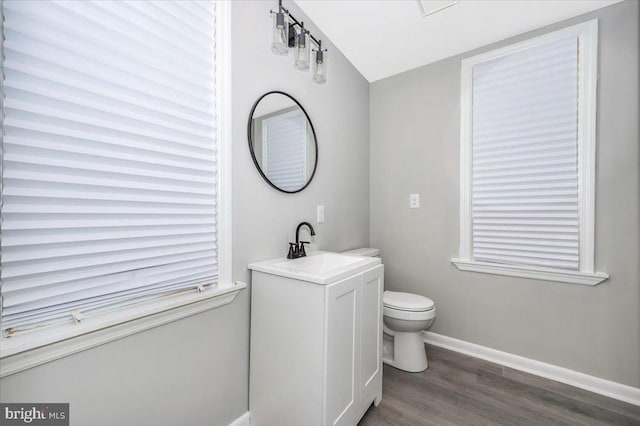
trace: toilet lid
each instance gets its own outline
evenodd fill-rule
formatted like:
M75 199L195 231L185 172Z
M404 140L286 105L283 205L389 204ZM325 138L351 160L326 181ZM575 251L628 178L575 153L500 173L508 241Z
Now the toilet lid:
M420 295L401 292L385 291L383 297L383 303L385 307L407 311L425 311L433 309L435 303L430 299Z

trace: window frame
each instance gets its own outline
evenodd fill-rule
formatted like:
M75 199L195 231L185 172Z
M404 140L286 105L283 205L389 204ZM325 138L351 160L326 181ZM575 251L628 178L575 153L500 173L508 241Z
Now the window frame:
M82 320L78 323L60 324L9 337L0 336L0 378L5 376L88 349L164 324L231 303L239 292L246 287L246 282L232 282L232 238L231 161L232 145L231 96L231 7L228 2L216 2L215 18L216 22L216 107L218 120L216 132L217 144L217 222L219 279L216 287L211 290L143 303ZM0 78L0 95L2 95L2 82Z
M458 258L450 259L460 270L588 285L595 285L609 278L606 273L594 272L595 200L595 176L597 84L598 20L594 19L520 42L461 60L461 91L460 104L461 108L460 149L460 236ZM472 106L473 68L478 64L555 41L569 36L576 36L579 40L578 66L580 71L578 75L578 164L579 222L579 246L580 266L578 271L542 267L513 265L474 261L473 256L472 197Z

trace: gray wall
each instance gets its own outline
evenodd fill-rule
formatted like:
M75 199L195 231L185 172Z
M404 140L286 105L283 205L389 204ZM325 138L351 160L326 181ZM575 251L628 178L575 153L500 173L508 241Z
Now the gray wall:
M325 87L312 83L311 74L294 70L291 57L279 57L269 52L269 10L275 2L243 1L232 4L233 189L233 274L235 280L251 280L246 265L251 261L284 255L296 225L303 220L315 221L315 204L326 205L326 223L317 226L316 246L321 249L338 250L367 245L369 228L369 184L368 83L334 47L328 43L330 58L329 80ZM226 425L248 410L249 293L246 289L229 305L141 333L4 378L0 382L0 395L4 402L70 402L72 425L138 424L143 425ZM262 93L275 89L287 91L299 100L313 120L319 143L319 164L315 179L305 191L296 195L278 193L261 180L251 161L246 136L246 121L253 102ZM295 6L291 6L292 12L309 24Z
M342 250L369 244L369 84L341 54L333 45L329 44L329 72L327 85L318 85L312 82L310 73L304 73L293 69L293 58L278 56L271 52L269 38L269 11L275 3L262 1L233 2L233 90L234 174L233 205L234 271L237 279L249 281L249 272L245 267L251 261L286 255L289 241L294 241L296 225L303 220L311 222L316 229L315 247L324 250ZM255 100L265 92L271 90L281 90L290 94L300 102L312 120L318 140L318 167L313 182L299 194L285 194L272 189L255 170L247 143L246 130L248 115ZM315 225L317 204L325 205L326 223ZM289 4L291 12L297 17L302 15L295 5ZM319 33L308 19L303 19L314 35Z
M418 293L433 298L439 312L431 331L636 387L640 386L640 206L638 108L638 14L638 2L632 1L611 6L592 13L373 83L370 90L371 136L371 245L381 248L386 270L386 288ZM592 18L599 18L600 32L598 107L596 238L596 269L610 274L611 278L599 286L591 287L458 271L449 259L457 256L459 236L459 173L460 59ZM408 209L408 193L421 193L421 209Z

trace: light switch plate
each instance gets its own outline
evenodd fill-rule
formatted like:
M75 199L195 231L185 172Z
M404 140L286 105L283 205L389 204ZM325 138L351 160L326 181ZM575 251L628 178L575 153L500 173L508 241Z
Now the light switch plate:
M319 223L324 223L325 221L325 210L324 205L317 205L317 218L316 222Z
M419 208L420 206L420 198L419 194L410 194L409 201L409 207L412 208Z

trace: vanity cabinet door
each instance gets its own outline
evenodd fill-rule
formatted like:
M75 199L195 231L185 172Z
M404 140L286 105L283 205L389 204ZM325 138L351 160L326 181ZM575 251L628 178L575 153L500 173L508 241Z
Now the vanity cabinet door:
M360 341L359 337L360 321L360 296L362 276L358 275L327 287L326 320L326 353L325 420L324 425L345 425L352 426L357 423L360 408L359 381L359 363Z
M360 337L361 341L360 372L361 406L360 410L363 414L374 400L376 406L381 400L382 376L382 308L383 286L383 267L379 266L373 270L367 272L362 275L361 300L361 323Z

